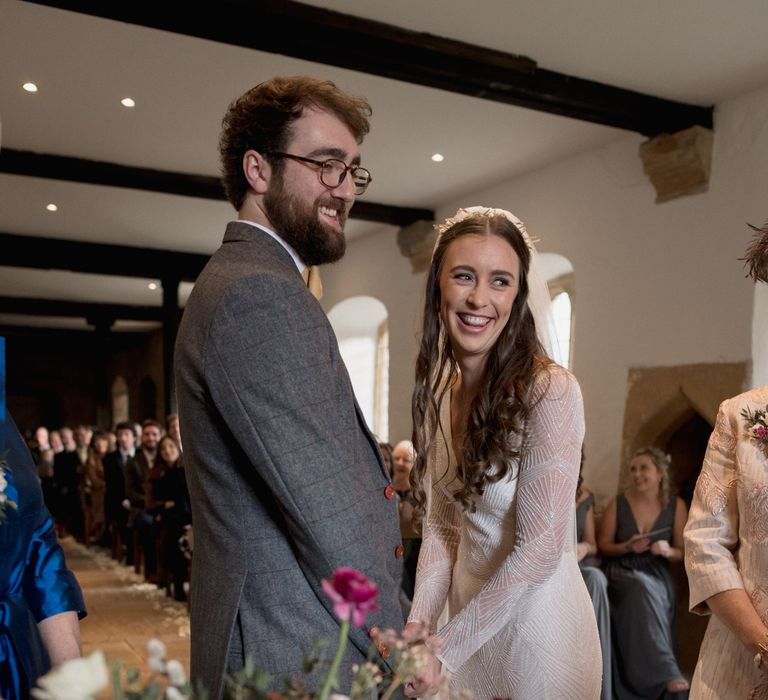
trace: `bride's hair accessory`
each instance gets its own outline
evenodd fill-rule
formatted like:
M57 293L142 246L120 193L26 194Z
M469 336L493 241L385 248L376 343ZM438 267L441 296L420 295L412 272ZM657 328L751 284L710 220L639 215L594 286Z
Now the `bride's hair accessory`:
M530 263L527 275L528 291L528 306L534 319L539 340L546 354L552 359L555 355L553 345L557 342L551 308L551 299L547 283L539 268L537 251L534 244L534 240L530 236L524 223L512 213L504 209L479 206L459 208L454 216L448 218L441 224L434 225L438 235L436 246L438 245L443 234L455 225L467 219L472 218L488 219L500 217L504 218L511 222L520 233L530 252Z
M479 206L464 208L459 208L455 215L446 219L442 224L436 224L434 227L440 235L456 224L468 218L474 217L483 218L492 218L501 217L505 218L513 224L520 232L527 246L531 252L536 252L535 242L528 234L527 229L524 223L512 213L504 209Z
M755 282L761 281L768 284L768 221L761 229L748 224L752 230L756 232L755 237L745 253L743 260L748 270L748 276L752 277Z

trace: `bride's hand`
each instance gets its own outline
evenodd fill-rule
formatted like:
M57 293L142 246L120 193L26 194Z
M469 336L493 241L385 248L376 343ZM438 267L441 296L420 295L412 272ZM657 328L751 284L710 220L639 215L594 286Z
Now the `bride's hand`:
M413 698L436 694L440 688L441 670L441 662L434 654L430 652L425 667L422 671L413 681L406 684L404 690L406 697Z

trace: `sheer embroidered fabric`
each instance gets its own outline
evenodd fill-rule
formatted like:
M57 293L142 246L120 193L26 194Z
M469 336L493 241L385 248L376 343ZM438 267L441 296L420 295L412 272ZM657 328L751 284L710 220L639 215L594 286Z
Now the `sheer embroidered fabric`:
M538 379L534 394L537 402L527 425L527 439L517 478L491 484L476 504L476 512L463 512L451 497L456 463L451 448L449 399L444 400L440 410L443 434L438 430L427 475L428 503L411 620L427 621L434 628L446 604L448 622L437 631L443 642L439 655L445 668L452 672L451 688L471 690L476 698L599 698L602 662L594 613L578 567L575 551L574 499L584 428L582 400L577 381L565 370L558 367Z

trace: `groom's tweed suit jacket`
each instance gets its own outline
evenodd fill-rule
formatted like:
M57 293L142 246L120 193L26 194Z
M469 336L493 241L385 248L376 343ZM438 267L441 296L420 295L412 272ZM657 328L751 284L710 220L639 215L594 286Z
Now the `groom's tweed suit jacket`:
M229 223L223 243L196 282L179 329L175 359L177 391L195 536L191 586L191 677L202 680L214 698L220 698L229 649L242 641L244 652L271 674L298 673L314 639L337 640L339 626L320 582L340 566L356 567L379 585L381 610L369 616L367 629L352 629L343 671L366 657L369 626L401 628L402 616L397 598L402 566L396 554L400 540L396 503L387 499L389 479L374 440L359 409L331 327L320 305L309 293L291 257L280 244L263 231L244 223Z

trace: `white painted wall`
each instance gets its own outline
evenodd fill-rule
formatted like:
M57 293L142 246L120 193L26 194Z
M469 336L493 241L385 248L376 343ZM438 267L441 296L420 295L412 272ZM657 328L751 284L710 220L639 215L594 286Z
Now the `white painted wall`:
M423 306L424 275L412 275L410 261L401 255L397 243L397 228L386 226L378 232L351 241L345 256L339 263L323 267L322 273L324 292L322 304L327 311L348 297L360 295L372 296L384 303L388 314L390 366L389 423L389 437L392 444L411 437L410 397L413 385L414 366L417 349L416 336Z
M708 192L659 205L636 152L643 138L630 134L616 142L483 191L465 195L437 209L439 220L453 214L457 207L480 204L508 208L525 221L541 250L565 255L573 264L575 279L574 369L584 392L587 427L587 479L602 502L614 493L617 485L628 368L748 360L753 356L753 324L766 338L766 321L752 318L757 296L738 261L751 235L744 222L763 222L768 216L768 87L717 106L712 178ZM393 441L410 433L409 402L416 346L414 340L423 301L424 275L412 276L408 262L400 255L394 230L388 229L351 242L345 259L324 274L326 309L349 295L370 294L385 303L391 322L390 422ZM768 349L760 352L760 372L766 373Z
M753 320L752 357L753 362L751 387L768 385L768 284L756 284L755 289L755 294Z

